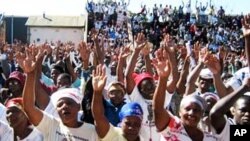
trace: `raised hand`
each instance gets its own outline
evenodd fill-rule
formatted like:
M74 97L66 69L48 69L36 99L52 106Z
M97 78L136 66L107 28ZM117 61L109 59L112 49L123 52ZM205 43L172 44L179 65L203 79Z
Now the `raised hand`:
M141 50L144 46L145 48L146 42L147 44L145 37L146 36L142 33L138 33L137 36L136 40L135 40L137 44L137 47L134 49L139 50Z
M228 53L226 49L222 46L220 46L219 51L219 58L224 60L225 58L226 60L227 53Z
M70 58L70 51L74 50L73 49L73 46L72 46L68 44L65 45L63 51L64 49L64 55L63 59L66 60L68 60L69 62Z
M92 83L94 91L101 91L103 90L106 83L106 81L107 77L105 73L106 73L105 69L106 68L101 65L98 65L94 71L92 73Z
M51 55L52 53L52 49L50 45L48 44L44 44L41 46L44 51L47 55Z
M155 53L156 59L155 57L152 61L152 63L156 69L159 76L162 77L168 77L170 73L170 67L169 60L167 52L164 48L162 48L158 49Z
M168 47L174 47L175 46L174 42L172 38L172 36L171 36L168 34L164 36L164 40L163 41L165 45L166 49Z
M120 49L119 58L123 59L127 58L127 55L128 57L131 53L129 46L125 47L123 47Z
M195 59L198 59L199 57L199 53L201 49L201 46L199 42L198 41L194 44L194 48L193 51Z
M83 61L87 61L88 62L90 54L91 50L90 52L90 48L85 42L81 41L83 42L80 42L77 49L80 54L81 57Z
M180 58L185 59L187 55L187 51L186 47L182 46L178 48L180 49L179 50Z
M96 29L94 28L92 28L91 31L91 37L93 41L98 42L98 33Z
M16 59L17 63L18 63L25 73L29 73L33 71L34 71L34 68L35 70L37 60L44 56L44 53L40 47L39 49L36 47L28 47L30 48L26 48L25 53L26 54L19 52L15 55L16 57Z
M204 58L204 63L209 69L213 74L220 74L221 72L221 67L219 59L216 58L218 57L214 56L216 55L210 54L207 53Z
M200 62L204 62L205 61L205 57L208 53L208 50L206 46L204 49L203 47L199 53L199 57L198 61Z
M250 35L250 14L249 14L243 17L245 18L242 19L243 33L244 38L245 37Z
M150 50L153 46L153 44L149 42L147 42L145 46L141 51L141 53L145 56L149 55L150 54Z

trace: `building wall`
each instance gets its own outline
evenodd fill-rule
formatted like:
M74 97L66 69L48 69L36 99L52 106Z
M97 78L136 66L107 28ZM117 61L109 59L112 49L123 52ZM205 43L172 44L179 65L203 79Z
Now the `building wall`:
M66 42L71 41L77 44L82 40L84 39L84 29L82 28L66 28L48 27L30 27L28 30L28 39L30 43L43 43L46 41L51 42L51 41L55 43L59 40L62 42Z
M21 40L23 43L27 43L27 27L25 26L26 20L27 22L28 17L18 17L12 16L14 17L8 16L6 17L5 18L6 26L5 30L6 34L6 41L9 43L11 43L11 36L12 38L11 34L13 33L13 41L15 39ZM12 23L13 25L13 29L12 28ZM13 31L12 33L12 29Z

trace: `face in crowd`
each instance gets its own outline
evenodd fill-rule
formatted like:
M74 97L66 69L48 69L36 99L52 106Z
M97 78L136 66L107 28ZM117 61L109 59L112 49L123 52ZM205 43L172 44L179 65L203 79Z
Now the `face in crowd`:
M140 84L138 86L140 92L142 96L146 99L152 99L153 97L154 92L156 87L155 84L154 80L152 78L149 78L142 80Z
M123 85L124 84L118 83L115 83L111 84L111 85L108 90L108 96L110 99L111 103L115 106L117 106L123 103L124 101L125 89Z
M128 140L138 140L139 136L139 134L141 127L143 115L143 112L141 107L138 103L134 102L130 102L132 103L128 103L123 106L119 114L119 119L120 117L121 122L119 126L120 126L123 132L123 136Z
M81 94L79 90L75 88L66 88L59 90L52 95L51 98L52 103L56 106L56 109L58 113L63 124L67 126L68 127L78 127L79 123L77 119L79 110L80 110L81 96Z
M14 130L24 126L29 126L30 124L28 119L23 109L22 102L23 104L23 102L22 98L12 98L14 99L10 99L5 105L7 109L6 112L6 117L9 124Z
M183 98L180 105L180 109L179 114L183 125L189 127L197 127L198 124L203 115L205 107L205 103L204 99L197 95L193 94L191 95L189 95Z
M62 121L64 124L65 125L69 127L75 127L77 123L76 120L77 122L77 116L78 112L80 109L80 105L75 102L75 101L70 98L68 98L64 97L64 98L59 99L57 103L56 108Z
M243 125L250 125L250 96L246 95L243 95L243 96L239 98L231 109L230 108L232 115L235 117L233 118L236 123L236 124Z

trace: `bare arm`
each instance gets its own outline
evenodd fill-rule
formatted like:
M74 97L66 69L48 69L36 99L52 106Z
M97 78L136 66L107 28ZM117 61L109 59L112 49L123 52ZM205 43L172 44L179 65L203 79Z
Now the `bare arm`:
M186 81L189 71L190 62L189 61L189 57L186 57L182 70L180 74L180 77L177 83L176 88L177 93L181 95L184 95L186 87Z
M101 52L104 50L102 45L101 47L99 44L98 36L98 32L96 31L94 30L96 29L92 29L92 37L94 41L96 53L97 57L96 55L98 61L100 64L104 64L104 52Z
M136 63L136 61L139 55L140 50L135 50L132 54L132 55L128 64L128 65L126 69L125 76L126 81L125 79L127 92L129 94L131 94L135 86L135 83L133 79L132 74L133 74Z
M157 55L156 59L153 60L153 64L155 67L159 76L159 82L156 88L153 99L153 109L155 117L155 124L158 131L161 131L165 129L168 125L170 120L170 116L164 107L165 97L166 84L168 77L170 73L170 67L169 62L167 59L167 54L165 50L165 49L160 48L162 49L157 50Z
M186 90L185 95L191 94L191 93L195 92L196 87L195 84L196 81L199 76L200 72L204 66L204 59L208 57L206 56L210 56L209 55L207 51L207 48L203 48L202 50L197 52L198 51L196 51L199 57L198 58L198 63L196 67L192 70L187 79L187 86ZM197 47L199 46L195 46L196 50L198 50ZM199 43L195 44L198 45L199 45Z
M177 60L175 52L175 49L174 48L170 48L166 47L169 49L165 49L170 51L168 51L170 63L170 65L172 78L169 82L168 80L167 87L167 91L170 93L174 93L174 92L176 89L176 85L178 81L180 76L179 75L177 64Z
M117 68L116 72L117 70L118 81L124 83L124 73L123 69L125 65L126 67L126 59L129 54L130 54L130 50L129 47L123 47L120 51L120 53L118 59L118 63Z
M70 60L69 54L65 59L65 63L68 71L72 78L72 82L74 82L77 78L77 74L76 74Z
M35 84L35 97L37 106L42 110L44 110L47 106L50 100L49 94L45 91L41 84L40 80L42 69L42 63L43 57L42 57L40 58L39 58L36 64L37 68L36 71L37 71L36 75Z
M150 51L150 47L148 46L152 43L147 43L147 44L142 50L142 54L143 52L145 62L146 70L146 71L152 75L153 75L153 69L152 68L150 56L149 57Z
M187 82L186 91L184 95L188 95L193 93L193 91L194 93L196 88L195 83L196 81L199 76L200 73L203 68L203 66L204 66L202 62L199 62L195 68L191 71L187 79Z
M213 74L214 85L218 94L221 98L225 96L233 91L234 90L230 87L227 88L224 84L221 78L221 68L220 61L213 55L211 55L206 57L204 62L206 65L210 70Z
M35 56L35 55L31 53L33 51L28 51L27 49L26 53L26 57L21 55L21 53L20 52L17 56L18 63L22 68L27 75L23 92L23 101L24 110L26 113L31 123L36 126L39 124L43 117L43 115L42 111L35 106L35 83L37 78L36 77L37 70L36 69L36 62L39 57L39 53L36 57L32 57Z
M103 65L98 65L95 71L94 70L92 74L93 76L92 81L94 92L94 93L92 101L92 111L93 117L95 121L95 125L97 133L100 138L104 138L108 132L110 127L110 126L109 122L105 116L104 112L103 101L102 92L104 88L106 81L105 68L101 66Z
M249 22L250 18L249 15L247 16L245 16L243 20L242 18L243 32L243 34L245 38L245 50L248 63L249 71L250 73L250 20Z
M137 42L137 46L132 54L132 56L126 69L125 75L126 83L125 82L127 91L128 94L131 94L134 88L135 84L134 79L133 80L132 74L133 74L137 59L141 50L145 45L145 41L144 43L145 38L143 34L141 33L139 33L136 41Z
M215 128L216 132L219 134L221 133L226 123L224 116L226 113L233 105L236 101L240 97L246 92L250 90L250 80L248 77L247 81L244 82L245 84L241 86L238 90L234 91L228 95L219 100L213 107L210 112L211 125Z

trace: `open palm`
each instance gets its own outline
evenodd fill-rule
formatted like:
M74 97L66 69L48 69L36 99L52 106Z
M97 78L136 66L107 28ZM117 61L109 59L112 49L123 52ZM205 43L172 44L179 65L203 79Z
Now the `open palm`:
M92 83L94 91L101 91L103 90L106 83L106 79L107 79L105 72L106 72L104 67L102 65L98 65L94 71L93 71L92 75L93 79L92 77Z
M221 71L221 66L219 60L220 59L215 58L217 57L211 54L207 54L204 61L205 64L213 74L219 74Z
M168 59L168 56L166 50L162 48L161 48L157 50L155 54L156 56L157 57L152 60L152 63L156 69L159 76L162 77L168 77L170 73L170 67Z
M245 18L242 19L243 33L243 34L245 37L250 35L250 14L247 15L243 17Z

